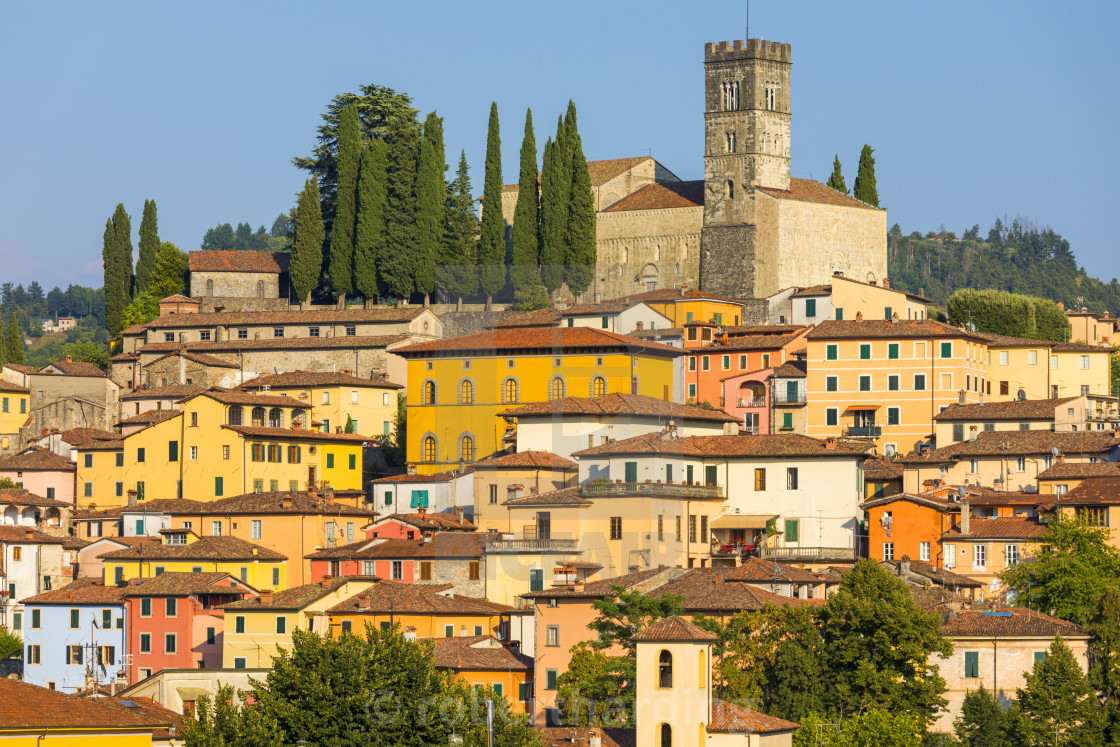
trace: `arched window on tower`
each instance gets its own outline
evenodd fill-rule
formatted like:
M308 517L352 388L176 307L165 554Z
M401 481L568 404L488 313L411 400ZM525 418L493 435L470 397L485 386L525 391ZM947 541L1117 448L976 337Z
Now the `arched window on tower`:
M263 280L258 280L257 285L257 298L264 298L264 284Z
M735 195L734 184L733 180L727 180L727 195L729 199L734 199Z
M431 436L426 436L423 441L423 453L425 462L436 462L436 442L435 438Z
M549 398L553 400L561 399L565 397L565 386L564 381L561 377L557 376L551 380L549 394L550 394Z
M212 279L206 279L206 295L209 297L213 297L214 293L214 284Z
M518 384L517 380L511 377L506 379L504 385L504 397L503 401L506 403L518 403Z
M672 729L670 725L666 723L662 723L660 731L660 747L672 747Z
M474 391L473 382L469 380L463 380L460 385L460 404L474 404Z
M593 380L593 387L592 396L599 397L606 395L606 380L602 377L597 376Z
M436 386L434 381L428 381L423 384L421 402L423 404L433 405L436 404Z
M671 653L667 650L662 650L659 655L658 672L658 687L664 689L672 689L673 685L673 658Z
M228 425L243 425L243 408L240 406L230 406L228 414Z
M475 458L475 448L474 441L472 436L467 435L462 437L460 445L460 460L466 462L473 462Z

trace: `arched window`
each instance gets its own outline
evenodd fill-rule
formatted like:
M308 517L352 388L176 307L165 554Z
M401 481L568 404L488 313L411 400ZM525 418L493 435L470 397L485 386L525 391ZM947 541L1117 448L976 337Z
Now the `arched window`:
M508 403L517 403L519 400L519 388L517 380L511 377L506 379L504 383L503 402Z
M475 444L472 436L468 435L463 435L460 440L460 460L466 462L472 462L475 458Z
M554 376L550 384L549 391L549 398L554 400L564 398L565 396L565 385L563 379L558 376Z
M604 396L607 392L606 380L602 377L597 376L593 379L592 386L592 396L597 397Z
M264 427L265 409L259 406L253 408L251 412L252 426L259 427Z
M701 650L698 653L698 687L702 689L707 687L707 679L708 675L707 670L707 659L705 651Z
M243 425L243 408L240 406L230 406L228 413L228 425Z
M257 285L257 298L264 298L264 284L263 280L258 280Z
M460 404L474 404L474 388L473 383L470 379L465 379L460 384L459 398Z
M283 428L282 417L282 410L279 408L272 408L269 412L269 427L276 428Z
M206 295L211 298L214 294L214 284L212 279L206 279Z
M733 180L727 180L727 194L728 198L733 199L735 198L734 189L734 184Z
M426 436L423 441L423 453L425 462L435 462L437 453L436 440L433 436Z
M296 409L292 411L291 418L293 424L299 423L302 428L308 425L305 421L306 411L302 409Z
M432 405L436 404L436 385L434 381L429 380L424 383L422 389L422 399L421 403Z
M671 689L673 686L673 658L671 653L667 650L662 650L659 655L659 660L658 673L659 677L658 682L658 687L664 689Z
M672 747L672 730L670 725L666 723L662 723L660 731L660 743L661 747Z

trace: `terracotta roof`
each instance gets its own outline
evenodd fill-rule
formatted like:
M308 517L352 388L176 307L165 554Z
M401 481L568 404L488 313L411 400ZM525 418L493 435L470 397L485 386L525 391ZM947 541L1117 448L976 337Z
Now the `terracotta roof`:
M1120 505L1120 472L1116 476L1108 477L1092 477L1085 479L1077 486L1064 495L1059 497L1057 502L1059 506L1068 505Z
M93 541L71 536L67 538L63 545L63 549L68 550L79 550L92 544Z
M832 290L831 284L823 284L802 288L794 292L790 297L811 297L829 295Z
M462 637L443 638L435 640L435 667L455 670L528 671L533 665L533 658L520 654L515 654L491 636L468 636Z
M875 497L865 500L858 505L865 510L874 507L888 505L899 502L910 503L927 507L942 511L953 509L959 511L959 505L952 502L931 492L918 493L898 492L888 495Z
M305 429L298 429L244 426L223 425L220 427L251 437L276 439L303 440L345 442L363 442L369 439L361 434L336 433L327 433Z
M465 531L472 532L477 528L470 520L465 518L461 522L454 512L450 511L420 514L418 513L410 513L404 514L398 513L380 517L373 522L374 525L387 521L398 521L418 528L425 531Z
M666 454L701 457L824 456L854 456L864 454L866 450L864 446L853 446L838 442L830 449L826 441L798 434L688 436L672 439L665 430L621 440L574 452L573 456L582 457L630 454Z
M484 599L460 595L446 596L439 592L448 589L450 585L430 585L381 582L345 601L330 608L327 612L343 614L383 613L392 612L399 614L428 614L499 615L511 613L516 608Z
M1061 454L1098 454L1110 452L1120 444L1120 439L1111 431L1052 432L1047 430L982 431L977 434L977 438L933 450L922 455L908 455L900 461L907 463L936 463L977 456L1004 456L1050 454L1052 449L1057 448Z
M519 406L499 413L503 417L604 415L625 415L651 417L662 419L697 420L723 422L738 422L738 419L721 410L681 404L643 395L620 393L611 393L603 396L591 398L569 397Z
M1052 466L1037 475L1037 480L1060 479L1074 479L1096 477L1120 476L1120 462L1067 462L1063 460L1052 464Z
M654 589L646 592L659 597L669 593L684 597L683 608L689 612L716 612L763 609L767 604L775 606L804 605L823 605L825 600L819 598L803 599L779 595L756 587L748 583L737 583L727 579L734 568L704 568L689 570L684 574Z
M165 721L169 728L156 728L153 733L153 742L160 740L167 741L180 734L182 729L182 716L154 702L151 698L131 696L111 696L99 698L101 702L112 703L131 714L158 721ZM176 730L173 734L171 729Z
M142 354L153 354L183 349L195 351L225 351L293 349L304 350L329 349L357 349L382 348L411 339L410 335L404 334L374 336L304 337L278 338L266 338L257 340L237 339L220 342L194 342L184 343L170 342L145 344L141 350Z
M973 507L1000 506L1034 506L1047 500L1052 500L1053 496L1042 495L1036 492L1008 491L995 489L982 486L967 486L966 491Z
M721 301L741 305L746 302L742 299L732 298L718 295L705 291L685 287L683 288L670 288L656 289L626 296L625 298L633 302L677 302L703 300Z
M182 502L177 499L166 499L172 504L164 510L177 513L218 514L312 514L370 517L376 516L376 511L340 502L341 498L363 499L363 491L356 490L334 490L334 503L327 503L322 492L315 499L305 491L266 491L243 494L199 503L191 509L182 508L176 509L176 504Z
M902 466L884 458L869 458L864 462L863 467L865 480L878 481L890 481L902 479L904 469Z
M569 306L560 312L561 317L574 316L596 316L617 314L642 302L634 302L624 298L611 299L596 303L576 304Z
M290 257L288 253L260 251L236 250L197 250L189 252L189 271L194 272L239 272L262 273L283 273L289 271Z
M159 387L154 387L147 389L136 389L120 396L121 401L148 399L181 399L204 392L206 388L198 386L178 385L170 385Z
M491 326L493 328L549 327L555 327L560 319L560 311L550 307L505 317Z
M0 471L72 471L76 469L76 463L66 459L42 447L36 446L31 446L24 452L0 459Z
M1050 344L1052 351L1063 352L1105 353L1110 355L1114 352L1112 348L1102 344L1097 345L1075 342L1058 342Z
M930 319L918 320L897 320L873 319L871 320L829 320L823 321L807 334L806 339L814 340L928 338L959 338L987 342L981 335Z
M181 357L187 360L209 367L227 368L236 369L240 368L240 364L224 358L200 352L184 349L170 352L152 360L147 364L150 365L168 358L177 357Z
M191 314L176 314L156 318L145 325L149 329L283 325L366 324L405 322L415 319L427 310L422 306L405 306L400 308L392 307L376 307L369 309L330 309L287 311L269 311L215 312ZM249 340L237 340L243 343Z
M205 396L227 405L252 405L307 408L309 405L295 398L280 394L261 394L225 389L214 387L193 395L189 396L180 401L185 402L198 396Z
M624 173L628 170L647 161L654 160L649 156L628 158L588 161L588 169L592 186L598 186Z
M503 328L455 337L420 343L396 349L394 353L406 358L426 353L445 352L486 353L501 355L509 353L549 351L553 353L581 350L625 351L630 353L645 352L675 357L684 353L680 350L672 347L606 331L587 327L567 327L545 328L534 327L507 329Z
M194 303L199 303L194 299L181 294L174 294L161 299L157 303L181 303L185 302Z
M338 372L320 372L294 371L270 375L263 375L244 383L237 388L244 391L248 391L265 386L284 388L295 387L346 386L402 389L402 386L383 379L364 379L351 375Z
M101 698L84 698L10 679L1 679L0 684L0 730L26 730L46 733L47 729L80 729L84 731L127 729L153 729L170 725L170 719L162 716L153 717L150 712L140 713Z
M146 324L135 324L125 329L121 332L122 336L134 336L146 334L147 326Z
M950 405L933 418L939 421L1026 420L1053 420L1057 407L1077 399L1077 397L1066 397L1068 398L996 402L963 405L955 403Z
M729 337L726 344L717 341L695 350L690 350L689 353L709 354L727 351L752 350L765 350L781 348L797 339L798 334L784 336L756 335Z
M910 560L909 565L911 573L927 578L942 586L972 588L979 588L985 585L984 583L963 575L955 573L927 562ZM901 569L902 559L893 561L881 561L881 565L888 566L892 572L901 575Z
M685 641L702 642L714 642L718 641L718 636L697 626L691 622L679 616L670 616L658 620L652 623L632 636L630 640L642 642Z
M70 504L65 502L40 496L29 491L23 488L15 488L13 489L0 489L0 504L11 505L70 508Z
M260 597L250 597L221 606L226 610L299 610L316 601L330 594L351 581L376 583L380 580L376 577L350 576L325 578L321 581L279 591L274 591L271 602L263 602Z
M805 361L787 361L780 366L774 369L773 374L774 378L805 378L807 374L807 365Z
M512 506L553 505L575 505L584 504L591 505L592 501L583 498L581 486L573 486L557 490L540 493L532 493L503 501L503 505Z
M529 450L490 458L472 464L472 468L524 468L562 470L577 470L578 466L575 462L550 452Z
M342 546L318 551L304 557L311 560L334 559L413 559L446 558L478 559L482 556L486 538L485 534L461 532L436 532L427 540L393 539L368 539Z
M119 433L93 428L75 428L62 431L58 434L59 438L72 446L83 446L101 441L120 441L121 437Z
M447 482L462 476L466 474L470 474L472 470L469 467L462 470L452 470L438 473L426 474L407 474L391 475L375 479L370 482L377 483L387 483L391 484L402 483L428 483Z
M76 520L119 518L124 512L142 512L151 513L164 512L172 514L179 513L197 513L204 510L209 504L205 502L177 498L175 499L150 499L140 502L135 506L122 505L104 509L96 510L81 509L73 512L72 517ZM122 541L129 538L116 537L111 539Z
M627 590L633 588L658 577L670 575L676 569L652 568L618 576L585 583L581 586L570 585L554 587L549 589L521 594L522 597L530 599L565 598L600 598L615 595L617 586Z
M100 378L105 377L105 372L100 368L92 363L77 361L53 361L49 363L40 370L40 373L50 373L45 371L46 368L53 367L59 370L62 375L82 377L96 377Z
M704 206L704 180L691 181L652 183L625 197L606 208L603 212L618 212L657 209L692 208Z
M757 557L749 557L738 567L726 576L727 581L741 581L803 583L819 583L823 580L817 574L795 566L763 560Z
M64 538L46 534L31 527L8 525L1 525L0 530L0 543L19 544L64 544Z
M100 578L79 578L67 585L60 588L44 592L21 600L23 604L123 604L123 597L128 588L123 586L105 585Z
M132 416L118 422L117 426L130 425L154 425L173 418L181 416L183 414L181 410L162 410L152 409L140 414Z
M156 577L144 579L136 579L125 588L124 597L162 596L184 596L198 594L208 594L221 592L231 594L239 594L245 591L243 585L239 585L231 574L224 572L165 572ZM225 588L219 589L214 587L227 579L235 582L232 586L228 583L223 584Z
M1024 608L1009 607L987 612L972 610L966 610L959 612L941 627L940 634L944 637L974 637L1013 636L1051 638L1056 635L1067 636L1081 636L1086 635L1079 626L1067 621Z
M1031 540L1036 539L1045 533L1046 529L1045 525L1031 519L1017 517L981 518L972 517L970 521L970 530L968 534L964 534L958 529L950 530L942 536L947 539L959 538L966 539L1010 539Z
M534 728L543 741L543 747L576 747L582 744L590 744L591 736L598 736L601 741L601 747L636 747L636 730L631 727L598 728L594 727L538 727Z
M867 204L850 196L830 188L819 182L809 179L790 177L789 182L789 188L784 190L768 187L755 187L755 189L779 198L848 207L852 207L878 211L882 209Z
M27 375L38 373L39 369L33 366L21 364L9 363L4 363L2 367Z
M219 560L280 561L287 560L287 556L264 547L232 536L206 536L185 545L176 545L152 543L110 552L99 555L101 559L116 560L139 560L156 559L179 560Z
M793 731L799 728L799 724L748 709L744 707L717 699L712 701L711 718L707 727L707 732L757 734Z
M27 388L3 379L0 379L0 392L15 393L29 394L30 390Z

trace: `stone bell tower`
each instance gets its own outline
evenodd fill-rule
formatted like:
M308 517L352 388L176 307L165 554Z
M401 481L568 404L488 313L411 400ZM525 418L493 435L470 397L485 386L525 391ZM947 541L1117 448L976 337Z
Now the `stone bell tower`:
M705 182L700 281L702 290L740 298L754 298L754 262L759 220L755 215L754 187L764 187L782 190L789 188L791 99L790 94L791 48L789 44L754 39L705 44Z

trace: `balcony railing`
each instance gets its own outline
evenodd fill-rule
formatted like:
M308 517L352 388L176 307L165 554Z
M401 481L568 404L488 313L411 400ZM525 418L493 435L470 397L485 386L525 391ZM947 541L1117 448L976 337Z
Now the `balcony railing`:
M581 494L585 497L620 496L678 497L685 498L722 498L724 494L722 486L714 485L691 485L667 483L643 482L622 482L620 483L587 483L582 486Z
M758 554L758 549L754 544L732 543L723 543L716 540L711 543L710 550L710 555L713 557L727 558L732 557L750 557Z
M855 548L849 547L844 548L824 547L784 547L768 548L764 547L760 550L762 559L776 560L817 561L852 560L856 558Z
M547 553L551 552L578 553L578 541L573 539L506 539L498 537L488 537L486 541L486 550L490 553Z
M773 396L774 404L780 405L807 404L807 397L805 392L798 392L790 396L789 392L779 392Z
M847 428L846 434L850 437L880 437L882 430L880 426L851 426Z
M757 397L755 398L737 398L737 407L742 408L758 408L767 406L766 397Z

